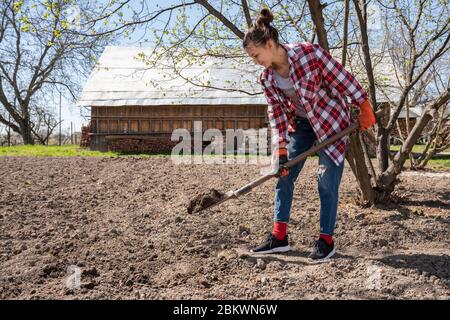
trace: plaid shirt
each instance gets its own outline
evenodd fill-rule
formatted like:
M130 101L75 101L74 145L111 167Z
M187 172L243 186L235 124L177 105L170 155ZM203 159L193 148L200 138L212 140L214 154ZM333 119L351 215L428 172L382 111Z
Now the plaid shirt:
M309 43L300 43L296 44L282 44L287 51L290 69L289 74L299 99L305 108L307 117L320 143L348 127L351 121L350 112L347 102L346 97L350 97L352 104L359 107L367 98L367 94L356 79L336 60L326 51L318 45ZM268 113L269 123L272 130L272 143L289 142L289 132L295 131L295 106L279 87L275 79L272 68L270 67L262 72L260 79L268 104ZM344 159L348 137L345 137L325 148L325 151L338 166Z

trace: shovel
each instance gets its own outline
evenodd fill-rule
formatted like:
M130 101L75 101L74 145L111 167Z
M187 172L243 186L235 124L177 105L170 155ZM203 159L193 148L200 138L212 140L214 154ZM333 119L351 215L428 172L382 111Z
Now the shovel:
M234 198L237 198L250 192L254 188L276 176L276 172L271 172L271 173L264 175L253 181L236 190L231 190L224 194L216 191L214 196L207 199L207 201L204 201L198 197L192 201L188 209L189 213L193 212L198 213L216 206L224 202ZM299 163L306 158L343 137L350 134L359 127L359 123L355 122L345 129L332 137L312 147L306 151L285 163L283 166L287 168L291 168ZM196 206L200 206L200 209L191 209Z

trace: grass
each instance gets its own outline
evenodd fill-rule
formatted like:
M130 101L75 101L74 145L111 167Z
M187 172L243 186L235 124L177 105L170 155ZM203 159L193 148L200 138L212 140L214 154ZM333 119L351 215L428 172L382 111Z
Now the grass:
M425 145L414 145L412 152L418 153L422 153L424 151L425 147ZM398 151L401 147L401 145L391 145L390 148L391 151ZM448 148L443 152L450 152L450 148Z
M435 170L439 170L450 171L450 156L442 154L437 154L431 159L430 159L425 168ZM414 145L412 152L417 153L421 153L425 150L425 145ZM402 147L399 145L391 145L390 150L393 151L397 151ZM410 162L408 159L405 163L405 167L410 169ZM447 153L450 153L450 148L448 148L443 152Z
M445 171L450 171L450 158L444 158L440 159L431 159L427 164L426 168L434 170Z
M110 151L106 152L94 151L87 148L83 148L78 145L50 146L38 145L20 145L18 146L4 147L0 147L0 156L23 156L46 157L55 157L74 156L97 157L116 157L121 156L138 157L142 157L157 156L159 155L139 154L130 154Z
M142 158L164 156L170 156L172 152L166 152L154 154L142 153L129 153L109 151L107 152L95 151L76 145L51 146L37 145L17 145L19 146L4 147L0 147L0 156L19 156L42 157L56 157L73 156L96 157L137 157ZM255 157L255 155L246 155L240 154L234 156L238 158L245 157ZM213 158L218 157L222 157L222 155L212 155L207 156Z

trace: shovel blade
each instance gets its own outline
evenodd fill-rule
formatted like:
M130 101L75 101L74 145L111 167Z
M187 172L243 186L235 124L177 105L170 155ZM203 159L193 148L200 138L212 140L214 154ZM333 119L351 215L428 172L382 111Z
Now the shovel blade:
M200 213L206 210L206 209L210 209L230 199L235 197L234 191L230 191L226 193L223 198L222 198L216 202L212 203L207 204L209 205L203 206L200 210L196 210L195 213Z

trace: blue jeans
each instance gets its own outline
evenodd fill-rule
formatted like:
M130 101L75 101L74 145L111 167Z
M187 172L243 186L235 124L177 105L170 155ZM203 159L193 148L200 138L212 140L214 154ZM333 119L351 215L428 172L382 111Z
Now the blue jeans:
M337 209L338 203L338 192L344 166L344 160L338 167L333 161L322 149L319 153L319 166L317 172L318 188L320 200L320 234L333 235L336 222ZM306 161L304 160L289 170L289 175L278 178L275 190L274 215L274 221L279 222L289 222L290 213L295 182ZM297 122L297 130L290 135L290 141L287 147L289 155L289 160L311 148L316 138L315 134L312 129L309 122L306 118L300 118Z

